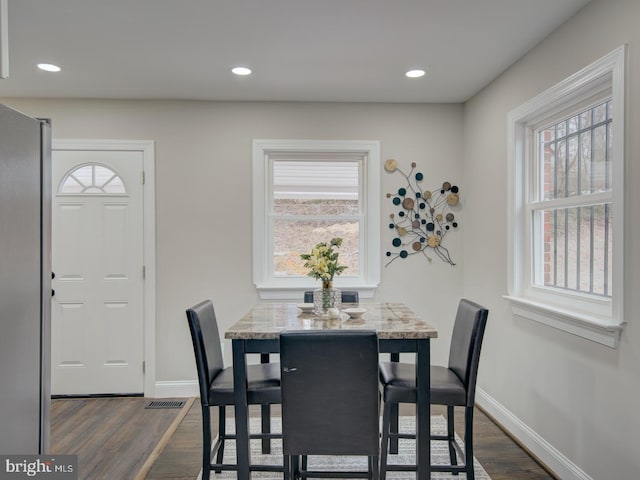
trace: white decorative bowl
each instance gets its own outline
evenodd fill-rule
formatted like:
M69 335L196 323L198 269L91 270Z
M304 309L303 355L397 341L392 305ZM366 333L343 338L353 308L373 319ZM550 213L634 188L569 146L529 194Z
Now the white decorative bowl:
M296 306L304 313L312 313L314 309L314 304L312 303L300 303Z
M360 318L366 311L366 309L362 308L349 308L342 310L345 313L351 318Z

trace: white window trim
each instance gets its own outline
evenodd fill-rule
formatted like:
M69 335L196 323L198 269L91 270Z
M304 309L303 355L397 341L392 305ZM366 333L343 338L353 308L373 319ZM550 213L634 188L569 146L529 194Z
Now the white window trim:
M507 218L508 292L504 297L512 302L512 311L516 315L525 317L613 348L617 347L621 331L625 323L624 308L624 261L625 213L624 208L625 150L625 67L627 49L624 45L508 113L507 122L507 196L508 214ZM565 109L568 102L577 102L596 93L610 88L614 107L612 158L612 175L614 218L612 299L579 299L579 294L547 293L544 288L532 288L529 275L531 271L527 222L528 218L525 207L525 195L528 191L529 180L527 168L527 157L532 150L528 140L532 126L549 116ZM548 301L553 296L557 301Z
M363 186L365 193L366 203L362 206L365 212L364 241L361 250L361 275L357 277L340 277L335 280L336 287L358 291L360 298L372 298L380 281L380 141L298 140L254 139L253 144L253 273L254 283L262 299L301 299L303 290L310 290L318 287L318 282L309 277L288 279L274 279L270 276L266 240L270 238L267 219L268 202L264 202L269 189L268 162L269 154L276 152L331 152L362 153L366 155Z

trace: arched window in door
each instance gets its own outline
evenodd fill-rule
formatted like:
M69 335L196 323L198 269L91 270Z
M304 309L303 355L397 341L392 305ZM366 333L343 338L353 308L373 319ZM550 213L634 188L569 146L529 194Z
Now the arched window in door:
M78 166L64 176L60 184L58 191L59 194L74 194L121 195L127 193L125 186L120 176L110 168L100 164L92 163Z

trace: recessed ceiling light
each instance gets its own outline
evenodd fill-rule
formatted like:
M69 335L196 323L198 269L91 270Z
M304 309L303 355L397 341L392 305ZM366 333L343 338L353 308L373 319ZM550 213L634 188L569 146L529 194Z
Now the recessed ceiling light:
M415 70L410 70L405 73L406 76L410 78L417 78L421 77L425 75L425 71L420 69L413 69Z
M39 69L50 72L59 72L62 70L59 66L52 64L45 63L41 63L37 65Z
M235 74L240 76L244 76L249 75L253 72L251 69L246 67L238 66L239 67L235 67L230 71Z

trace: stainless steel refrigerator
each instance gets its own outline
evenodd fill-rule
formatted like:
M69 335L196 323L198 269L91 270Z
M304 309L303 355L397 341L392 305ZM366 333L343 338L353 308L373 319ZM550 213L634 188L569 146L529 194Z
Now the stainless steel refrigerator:
M50 185L51 141L50 127L47 121L32 118L0 104L0 454L43 454L49 452L50 408L50 326L51 294L50 229L51 221L51 189Z

